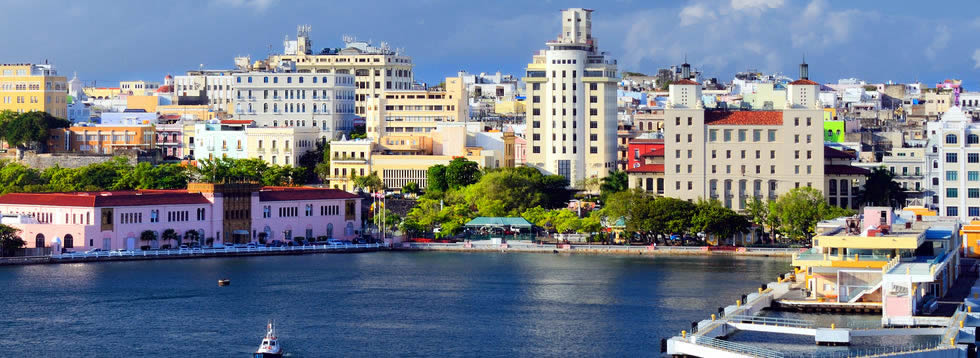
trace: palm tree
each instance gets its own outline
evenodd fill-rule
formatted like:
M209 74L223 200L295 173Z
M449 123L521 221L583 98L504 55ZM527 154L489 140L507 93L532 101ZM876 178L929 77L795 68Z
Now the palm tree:
M142 232L141 231L140 238L141 241L152 242L157 240L157 235L154 231L150 230L146 230Z
M200 243L200 233L197 231L193 230L189 230L187 231L186 231L183 238L185 242Z
M599 187L601 194L601 198L604 204L606 198L611 194L627 190L628 188L628 176L626 171L611 171L607 176L602 178Z
M170 245L172 241L177 241L177 245L179 246L181 237L182 236L178 235L174 229L165 229L161 235L161 239L167 244L165 245Z

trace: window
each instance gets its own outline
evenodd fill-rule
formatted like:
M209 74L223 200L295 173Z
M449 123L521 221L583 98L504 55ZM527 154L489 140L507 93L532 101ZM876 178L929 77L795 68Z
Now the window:
M723 131L724 141L727 142L731 141L732 134L732 130L728 129L727 129Z
M957 163L958 159L957 153L946 153L946 162L949 163Z
M967 137L967 144L976 144L980 143L980 136L979 136L976 134L968 134Z
M980 162L980 153L968 153L968 163L976 163Z
M968 171L967 181L980 181L980 171Z
M951 207L947 207L947 216L958 216L958 207L954 206L949 206Z
M946 193L946 197L949 198L957 198L958 196L958 188L947 188Z
M715 129L711 129L713 130L709 130L709 141L713 142L717 140L717 130Z
M753 140L754 142L758 142L761 141L762 130L756 129L757 130L753 130Z
M155 222L159 222L159 211L157 210L151 210L150 215L150 221L151 223Z
M746 141L747 134L747 130L742 129L738 131L738 140L739 142L743 142Z
M956 144L957 142L957 136L954 134L947 134L945 138L946 144Z
M968 198L980 198L980 188L968 188Z
M776 130L769 130L768 133L768 141L771 142L775 142L776 140Z
M972 217L975 217L980 216L980 207L969 207L968 210L968 215Z

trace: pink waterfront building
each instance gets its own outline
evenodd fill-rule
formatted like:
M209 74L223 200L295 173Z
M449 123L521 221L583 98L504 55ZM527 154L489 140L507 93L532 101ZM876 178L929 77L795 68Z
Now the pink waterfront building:
M353 239L362 233L360 198L342 190L299 187L264 187L254 184L217 184L191 183L186 190L153 190L59 193L14 193L0 196L0 212L3 223L20 230L19 234L27 243L27 248L56 247L79 250L98 248L106 250L124 249L136 250L143 246L155 246L169 244L161 240L141 242L141 234L149 229L159 238L166 229L172 229L187 242L196 240L203 245L257 242L290 241L297 237L316 238Z

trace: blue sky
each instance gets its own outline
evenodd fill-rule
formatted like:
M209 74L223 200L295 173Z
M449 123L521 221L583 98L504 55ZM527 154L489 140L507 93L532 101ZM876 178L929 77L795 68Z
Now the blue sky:
M295 36L296 24L312 24L313 48L339 47L344 33L405 49L415 59L417 80L434 83L459 71L521 73L534 52L559 33L558 10L569 7L593 7L593 31L602 50L610 52L624 70L648 72L683 61L684 56L708 76L729 80L734 72L750 68L794 75L801 57L805 52L813 80L835 83L838 78L857 77L873 82L892 80L902 82L917 80L931 84L945 78L960 78L972 89L980 67L980 42L974 35L980 28L980 2L973 1L936 6L914 1L757 0L621 1L568 2L556 1L446 1L438 0L392 1L216 0L111 1L0 0L0 47L0 62L52 62L67 77L77 71L81 79L107 85L130 79L161 80L165 74L179 74L203 64L208 68L230 68L235 55L251 55L253 59L265 57L269 50L282 51L282 38Z

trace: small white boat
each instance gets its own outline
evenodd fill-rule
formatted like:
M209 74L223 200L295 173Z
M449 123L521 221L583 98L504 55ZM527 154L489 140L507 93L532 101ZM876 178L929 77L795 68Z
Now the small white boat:
M281 346L278 342L275 329L274 323L270 321L267 327L267 332L259 348L252 357L257 358L283 357L284 352Z

